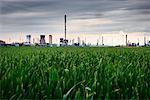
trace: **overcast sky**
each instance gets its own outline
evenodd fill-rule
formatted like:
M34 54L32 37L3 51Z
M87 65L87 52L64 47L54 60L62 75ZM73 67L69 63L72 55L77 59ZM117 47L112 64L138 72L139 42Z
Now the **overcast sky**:
M64 14L68 15L67 16L67 32L68 34L75 33L94 34L101 33L105 34L106 33L111 33L109 34L116 32L120 33L120 31L122 31L126 33L144 33L149 34L150 32L150 0L0 0L0 39L2 39L12 35L13 34L17 34L21 33L26 34L33 34L40 33L44 34L59 33L63 33L64 31Z

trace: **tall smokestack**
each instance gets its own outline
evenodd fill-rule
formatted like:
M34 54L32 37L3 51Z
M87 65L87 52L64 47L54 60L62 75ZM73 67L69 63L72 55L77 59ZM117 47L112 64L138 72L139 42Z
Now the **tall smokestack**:
M66 15L64 16L65 24L65 41L66 39Z
M102 45L104 45L103 40L103 35L102 38Z
M127 36L127 34L126 37L126 46L128 46L127 39L128 41Z
M146 47L146 37L144 37L144 44Z

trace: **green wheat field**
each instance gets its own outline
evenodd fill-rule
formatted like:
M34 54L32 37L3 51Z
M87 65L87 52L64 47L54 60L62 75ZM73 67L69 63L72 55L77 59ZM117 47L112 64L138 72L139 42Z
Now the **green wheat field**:
M74 99L78 100L85 99L95 99L93 100L108 99L150 99L150 48L146 47L127 48L123 47L118 48L112 47L65 47L52 47L54 48L46 47L0 47L0 98L3 99L65 99Z

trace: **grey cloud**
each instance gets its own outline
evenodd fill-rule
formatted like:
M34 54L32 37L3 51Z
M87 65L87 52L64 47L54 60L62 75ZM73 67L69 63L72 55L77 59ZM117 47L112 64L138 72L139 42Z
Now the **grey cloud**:
M63 24L63 14L67 14L68 21L71 20L76 20L81 19L79 20L98 19L104 18L107 19L112 20L112 24L99 25L95 26L90 26L87 28L82 28L79 30L75 30L79 32L82 31L89 31L93 32L98 31L118 31L122 30L137 31L146 31L150 32L147 28L150 27L150 24L147 23L150 21L150 5L149 0L117 0L37 0L6 0L2 0L4 1L0 1L1 5L0 10L1 8L0 15L0 19L2 26L0 30L1 34L2 32L21 31L23 30L22 27L24 27L24 32L25 31L31 31L37 29L35 28L40 28L39 32L40 31L49 32L48 30L51 30L52 32L56 32L60 31L61 32ZM134 26L139 24L140 21L141 26ZM20 29L17 27L21 27Z
M143 5L139 5L134 7L129 7L128 10L134 10L137 9L135 10L142 9L150 9L150 4L141 4Z
M39 9L44 9L45 6L45 8L48 7L52 7L50 8L55 7L56 3L56 1L48 1L44 2L38 1L34 1L26 2L28 1L14 2L5 2L7 1L3 2L2 3L1 12L2 10L1 14L7 14L19 12L29 12L42 11Z

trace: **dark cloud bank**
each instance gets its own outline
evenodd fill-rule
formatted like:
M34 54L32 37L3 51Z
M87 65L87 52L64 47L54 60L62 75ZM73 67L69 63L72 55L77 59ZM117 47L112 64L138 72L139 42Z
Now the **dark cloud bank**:
M70 26L68 26L68 32L83 32L88 33L107 32L118 31L122 30L128 32L150 32L150 0L1 0L0 3L0 23L1 25L0 30L0 34L6 33L17 32L39 32L54 33L59 32L59 33L63 32L63 18L64 14L67 14L68 22ZM109 20L111 22L103 24L98 20L102 20L101 19L105 21ZM80 24L76 24L72 23L76 21ZM78 30L74 30L70 27L74 27ZM88 27L84 26L85 24L89 24ZM89 20L90 24L85 22ZM100 22L95 22L95 21L99 21ZM80 27L81 28L76 28L76 27ZM96 26L95 24L91 23L96 23Z

